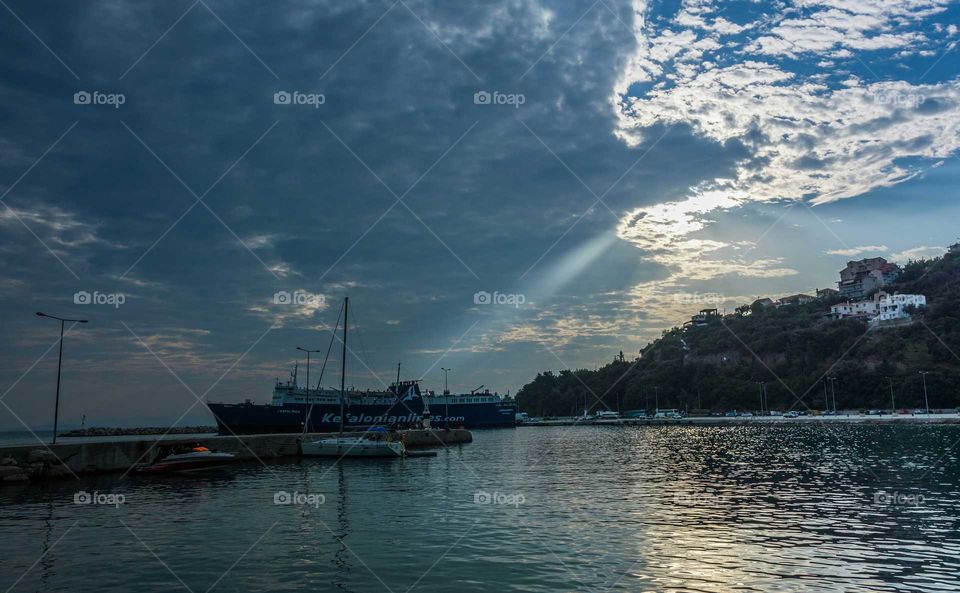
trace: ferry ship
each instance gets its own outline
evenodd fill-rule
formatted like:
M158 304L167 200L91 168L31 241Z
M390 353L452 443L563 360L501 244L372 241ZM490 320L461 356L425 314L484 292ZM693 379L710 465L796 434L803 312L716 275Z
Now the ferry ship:
M452 394L446 390L441 396L431 391L427 393L426 399L431 418L431 426L436 427L492 428L516 426L518 409L516 402L511 398L487 391L476 393L479 389L467 394Z
M404 428L419 426L428 411L432 427L494 428L514 426L517 407L513 400L488 391L481 393L435 395L432 391L423 394L417 380L395 382L385 391L363 391L351 390L346 392L344 425L350 428L364 428L377 425ZM275 384L271 403L257 404L248 399L241 403L206 403L215 418L221 435L310 432L332 432L338 430L340 421L340 391L332 388L305 388L298 385L295 370L289 380Z

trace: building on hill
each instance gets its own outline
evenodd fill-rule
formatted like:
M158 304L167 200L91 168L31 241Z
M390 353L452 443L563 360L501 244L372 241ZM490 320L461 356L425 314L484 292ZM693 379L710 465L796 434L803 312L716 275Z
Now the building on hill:
M838 290L831 288L825 288L816 290L816 295L818 299L826 299L835 297L840 295Z
M834 319L853 318L872 318L879 314L879 303L875 300L865 300L867 301L845 302L839 303L831 307L831 315Z
M840 279L838 286L840 296L849 299L860 299L875 290L894 282L899 275L901 269L896 264L890 263L880 256L856 261L849 261L844 269L840 271Z
M816 300L815 297L801 293L780 298L776 303L777 308L778 307L800 305L812 302Z
M831 307L831 317L835 319L852 318L866 319L872 324L877 324L882 322L910 320L911 316L907 309L911 307L926 307L926 299L924 295L914 294L898 294L890 295L881 291L874 295L874 299L840 303Z
M775 306L775 302L771 299L766 297L762 298L758 297L751 305L751 307L758 307L756 306L767 308Z
M871 321L880 322L910 319L911 315L908 311L909 307L920 308L926 306L926 300L925 295L913 294L897 294L891 295L883 294L879 300L879 310L878 315Z
M880 298L886 294L881 291L875 294L873 299L856 301L850 301L842 302L832 306L830 316L835 319L854 318L871 319L877 316L880 311Z
M707 325L711 319L717 319L721 317L717 308L710 309L703 309L696 315L692 316L690 322L687 323L698 326Z

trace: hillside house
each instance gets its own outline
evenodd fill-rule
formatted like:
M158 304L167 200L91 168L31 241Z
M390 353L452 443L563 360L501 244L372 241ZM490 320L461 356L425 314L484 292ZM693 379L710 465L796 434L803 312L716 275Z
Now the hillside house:
M690 324L700 326L706 325L713 319L720 319L719 309L713 308L711 309L702 309L698 314L691 317Z
M765 298L759 298L754 301L751 305L751 307L756 307L758 306L766 308L773 307L775 306L775 302L772 299L764 297Z
M910 319L911 315L906 310L912 306L917 308L926 306L926 299L924 295L914 294L900 294L888 295L884 294L879 300L879 310L878 314L873 321L877 322Z
M801 293L780 298L776 304L777 307L801 305L815 301L815 297Z
M831 317L835 319L854 318L872 319L878 315L880 310L880 297L886 293L879 292L875 295L873 299L858 301L848 301L836 304L831 307Z
M895 281L900 272L900 268L896 264L887 262L882 256L855 261L849 261L844 269L840 271L840 280L838 284L839 293L843 297L851 300L862 298L871 292Z

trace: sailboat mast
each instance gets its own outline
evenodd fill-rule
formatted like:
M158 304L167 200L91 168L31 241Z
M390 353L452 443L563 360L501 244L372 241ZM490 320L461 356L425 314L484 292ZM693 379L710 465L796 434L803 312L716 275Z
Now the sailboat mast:
M345 296L344 305L344 325L342 345L341 376L340 419L339 428L339 432L342 437L344 427L345 405L345 374L347 350L348 309L349 298Z

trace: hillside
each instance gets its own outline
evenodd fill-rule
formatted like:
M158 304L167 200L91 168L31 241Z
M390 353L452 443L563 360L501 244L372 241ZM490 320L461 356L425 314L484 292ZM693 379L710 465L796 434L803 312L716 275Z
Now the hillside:
M825 375L835 377L837 408L890 408L890 376L898 409L923 407L923 389L919 370L929 371L927 383L931 408L954 408L960 400L960 254L947 254L943 257L907 263L897 283L883 289L889 292L926 294L929 307L914 315L915 323L906 327L868 330L867 322L856 320L831 320L824 315L838 299L776 309L744 306L741 315L713 319L707 326L671 329L641 350L636 360L614 361L597 370L545 371L519 390L517 397L521 409L533 415L569 415L582 412L585 404L592 410L603 409L591 392L601 397L608 408L621 411L654 408L657 394L660 408L694 409L699 407L715 411L759 409L759 381L765 382L769 409L825 409Z

